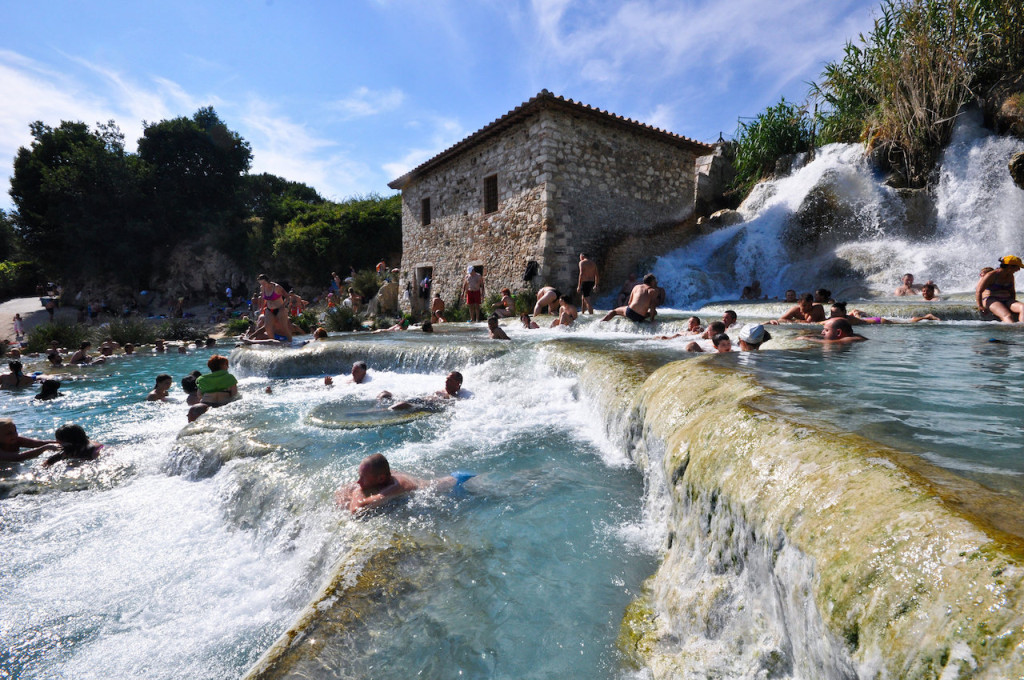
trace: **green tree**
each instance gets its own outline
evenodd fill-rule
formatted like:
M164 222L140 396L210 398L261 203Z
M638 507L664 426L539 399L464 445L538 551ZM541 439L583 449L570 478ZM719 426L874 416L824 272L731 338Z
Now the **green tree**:
M139 156L144 165L148 191L155 218L170 242L177 238L189 238L202 231L223 226L233 219L239 224L244 215L241 191L244 173L248 171L252 157L250 144L228 128L211 106L198 110L191 118L181 117L152 124L144 123L143 135L138 142Z
M34 140L29 148L20 148L15 159L10 194L17 208L14 225L22 238L26 252L42 264L46 272L56 277L78 279L102 276L129 279L140 273L139 258L132 256L134 249L146 245L136 242L148 232L139 211L137 165L124 150L123 136L112 121L91 131L85 123L63 121L56 129L35 121L30 127Z
M401 247L401 197L397 195L385 198L373 195L366 197L354 198L342 203L325 203L309 207L295 217L279 232L274 242L274 255L277 266L285 268L292 283L307 284L319 281L335 270L372 268L382 255L399 251Z

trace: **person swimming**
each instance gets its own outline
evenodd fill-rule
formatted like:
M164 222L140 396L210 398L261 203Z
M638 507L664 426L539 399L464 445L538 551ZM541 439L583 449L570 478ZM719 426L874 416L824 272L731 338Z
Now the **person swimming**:
M421 489L444 491L459 487L468 479L476 475L466 472L455 472L448 476L430 480L426 480L397 472L392 472L387 458L382 454L377 453L366 457L359 465L357 481L340 488L335 494L336 505L347 507L352 514L382 506L396 498Z
M50 457L42 463L43 467L49 467L62 460L68 460L71 464L89 460L96 460L103 445L91 442L82 427L76 424L66 424L57 428L55 435L56 445L60 447L60 452Z

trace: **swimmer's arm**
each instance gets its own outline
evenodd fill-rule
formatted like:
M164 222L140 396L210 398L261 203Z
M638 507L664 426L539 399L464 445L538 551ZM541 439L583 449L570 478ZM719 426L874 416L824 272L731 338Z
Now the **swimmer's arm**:
M54 442L47 443L39 442L41 445L23 452L16 452L0 451L0 461L5 462L20 462L37 457L43 453L49 451L58 449L61 447ZM19 439L19 446L21 444Z
M353 492L349 502L349 509L351 513L356 513L362 510L379 507L383 505L392 498L402 494L405 490L402 485L396 480L376 493L369 496L361 496L360 494Z

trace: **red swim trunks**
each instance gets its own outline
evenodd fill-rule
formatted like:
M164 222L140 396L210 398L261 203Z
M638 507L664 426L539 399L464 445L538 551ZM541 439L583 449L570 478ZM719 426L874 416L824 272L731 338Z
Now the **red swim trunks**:
M478 290L474 291L466 291L466 301L467 305L477 305L481 304L482 300L482 291Z

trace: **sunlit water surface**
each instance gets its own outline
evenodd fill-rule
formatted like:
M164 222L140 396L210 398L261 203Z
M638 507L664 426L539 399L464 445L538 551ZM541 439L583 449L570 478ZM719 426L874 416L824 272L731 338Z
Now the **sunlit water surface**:
M512 352L466 367L466 386L475 395L443 412L402 424L360 429L336 429L347 413L373 408L373 396L383 388L408 397L440 389L445 371L401 372L401 366L372 368L369 385L324 387L321 375L286 378L241 377L242 401L211 412L182 436L186 405L141 403L157 372L180 377L204 364L209 352L119 359L107 365L70 370L61 401L35 403L32 392L0 393L3 413L16 421L22 434L47 439L61 422L79 422L104 448L102 460L74 471L41 472L37 462L5 471L0 514L0 678L239 678L289 624L331 573L333 563L353 543L402 533L443 547L394 609L363 623L324 654L336 668L325 677L619 677L627 673L614 646L623 612L654 568L658 533L642 521L643 479L602 435L602 427L574 393L574 380L553 376L533 350ZM333 490L353 478L358 461L375 451L387 454L394 467L427 478L466 468L478 473L459 494L423 494L361 521L334 506Z

